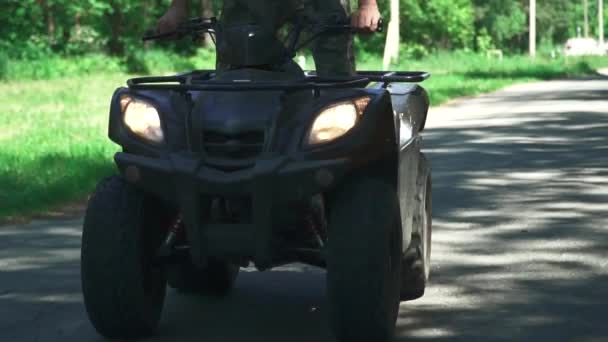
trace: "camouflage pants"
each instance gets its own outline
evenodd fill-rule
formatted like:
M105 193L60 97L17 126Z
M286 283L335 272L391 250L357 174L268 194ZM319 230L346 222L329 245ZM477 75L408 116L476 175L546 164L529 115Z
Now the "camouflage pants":
M344 19L348 18L350 11L350 0L224 0L224 7L222 13L222 20L227 24L254 23L267 26L276 31L293 19L296 14L310 16L321 19L326 17ZM332 77L349 76L355 73L355 65L352 36L351 34L335 35L336 34L320 36L313 44L312 49L318 75L325 77Z

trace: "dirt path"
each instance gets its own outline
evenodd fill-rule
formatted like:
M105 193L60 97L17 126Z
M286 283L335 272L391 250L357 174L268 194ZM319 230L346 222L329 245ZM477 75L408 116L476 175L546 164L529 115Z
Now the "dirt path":
M608 316L608 79L537 83L513 87L500 92L452 104L432 111L426 138L435 178L435 222L433 283L424 299L402 305L398 341L607 341L608 329L604 318ZM79 281L80 220L34 221L26 226L4 227L0 232L0 341L101 341L87 320L82 303ZM233 295L225 299L189 297L170 292L159 337L150 341L331 341L326 321L324 274L318 270L297 266L270 273L244 272Z

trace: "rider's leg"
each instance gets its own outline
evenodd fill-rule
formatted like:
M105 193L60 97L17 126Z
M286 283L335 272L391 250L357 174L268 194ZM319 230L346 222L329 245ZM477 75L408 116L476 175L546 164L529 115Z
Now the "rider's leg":
M269 29L278 30L283 22L299 9L308 15L313 15L315 19L322 22L324 18L334 18L348 22L350 10L350 0L224 0L224 6L222 14L222 19L225 25L255 23L267 25ZM313 55L315 60L317 72L322 77L335 77L350 76L355 73L355 64L352 35L346 32L345 34L339 34L323 35L316 40L313 46ZM218 64L221 68L222 64L220 60Z
M351 76L356 73L355 62L355 57L353 49L353 39L350 33L335 35L328 35L320 37L315 43L313 47L313 53L316 65L318 75L324 77L340 77ZM325 18L336 18L349 23L350 9L350 0L314 0L315 3L316 17L320 19Z

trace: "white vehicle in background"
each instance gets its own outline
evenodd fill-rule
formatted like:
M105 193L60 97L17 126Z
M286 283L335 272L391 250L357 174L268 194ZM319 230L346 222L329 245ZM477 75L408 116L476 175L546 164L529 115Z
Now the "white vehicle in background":
M571 38L566 42L565 47L564 54L567 56L590 56L592 55L597 56L606 54L606 46L600 46L596 39L590 38Z

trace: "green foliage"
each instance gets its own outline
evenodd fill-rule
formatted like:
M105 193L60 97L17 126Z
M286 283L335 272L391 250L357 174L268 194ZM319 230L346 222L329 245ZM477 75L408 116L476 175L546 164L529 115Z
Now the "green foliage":
M158 74L176 71L181 72L194 69L213 69L215 64L215 54L213 49L198 49L192 56L184 56L173 52L156 49L133 51L125 57L109 56L100 53L71 57L49 56L45 58L32 60L21 60L6 58L0 51L0 79L13 80L21 80L25 79L40 80L66 78L100 74L130 73L135 74Z
M475 0L476 10L476 25L478 32L477 43L480 50L485 50L482 45L488 42L486 36L489 36L494 44L504 49L505 46L513 46L517 39L526 33L528 20L526 12L521 1L507 0Z
M400 47L400 55L404 58L409 59L420 60L427 57L430 53L428 49L423 45L415 43L411 43L407 44L402 44Z
M58 56L50 56L44 59L28 60L21 60L9 59L7 63L6 73L4 78L8 80L17 80L30 79L35 80L64 78L69 77L76 77L104 73L115 73L124 71L124 67L120 59L106 56L101 54L93 54L85 56L65 58Z
M540 39L546 39L562 41L563 42L572 36L576 36L576 24L572 26L572 22L576 23L576 19L572 16L577 10L578 3L583 3L580 1L575 2L568 0L552 0L550 3L538 2L538 30ZM580 18L583 19L582 10ZM595 1L589 1L589 3L593 3Z
M492 37L489 34L486 28L484 27L478 34L476 38L476 46L478 50L479 51L484 52L482 51L487 51L495 48Z
M6 79L7 77L8 71L8 67L9 59L7 55L1 51L0 52L0 80Z
M70 36L65 45L65 54L70 55L81 55L93 52L96 53L100 53L104 52L104 46L108 44L108 39L104 36L92 26L81 26L72 29Z
M402 10L405 23L402 27L402 32L407 42L414 42L429 47L442 48L446 49L451 48L471 48L474 41L474 8L470 0L429 0L425 1L411 0L402 0Z
M127 70L145 72L146 68L138 50L144 46L139 39L147 29L154 27L158 19L168 7L170 0L4 0L0 14L0 25L6 29L0 30L0 49L13 59L43 59L52 54L74 56L92 53L106 53L122 57ZM521 52L527 48L528 0L399 0L401 4L401 30L405 43L414 46L403 51L409 56L424 56L424 51L432 52L439 49L477 49L481 51L494 47L509 52ZM538 2L538 21L539 39L549 45L560 45L577 34L577 27L583 28L582 0L547 0ZM377 56L383 52L385 35L372 35L358 38L358 53L365 51ZM221 0L193 1L193 16L217 12L222 4ZM186 40L181 42L165 44L164 49L189 57L196 53L198 45ZM597 35L597 1L589 1L590 29L593 35ZM384 18L390 18L388 1L379 1ZM202 5L214 7L203 10ZM608 19L608 6L605 10Z
M126 72L132 74L149 74L150 70L146 63L146 58L144 52L139 50L131 50L126 53L124 60L124 64L126 68Z

